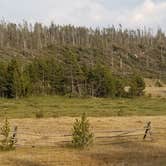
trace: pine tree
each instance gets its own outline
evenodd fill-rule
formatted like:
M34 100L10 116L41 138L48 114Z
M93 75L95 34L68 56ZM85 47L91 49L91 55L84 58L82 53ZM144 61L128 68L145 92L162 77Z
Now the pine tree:
M18 98L22 95L21 92L22 88L21 87L21 72L20 67L16 59L12 59L10 63L8 64L7 73L7 84L6 82L7 96L10 98Z
M73 146L77 148L84 148L88 146L93 143L93 139L94 135L93 134L90 130L90 125L89 121L88 121L85 113L83 114L82 115L81 120L76 119L76 120L73 126L72 141Z
M2 150L10 150L14 148L14 144L15 144L13 141L11 136L10 135L10 125L7 118L6 117L4 124L1 128L1 135L5 138L2 139L0 147Z

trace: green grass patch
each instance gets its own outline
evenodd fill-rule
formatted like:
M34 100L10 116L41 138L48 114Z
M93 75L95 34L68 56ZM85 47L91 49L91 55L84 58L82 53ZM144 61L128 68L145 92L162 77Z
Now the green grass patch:
M50 117L69 116L73 117L80 116L84 112L86 112L88 116L98 117L103 116L101 117L114 116L119 116L148 115L166 115L166 99L158 98L152 98L144 97L129 99L120 99L98 98L71 98L59 96L37 96L35 97L31 97L15 100L17 99L0 99L0 117L6 116L9 118L35 118L36 112L42 111L44 117Z

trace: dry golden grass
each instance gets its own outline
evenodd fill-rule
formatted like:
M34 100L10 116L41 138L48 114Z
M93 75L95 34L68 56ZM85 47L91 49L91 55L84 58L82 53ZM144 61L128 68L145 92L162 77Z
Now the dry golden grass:
M154 97L161 97L166 98L166 87L146 87L145 91L147 95L151 94L153 98Z
M144 78L144 80L146 84L147 87L155 87L157 85L155 85L157 81L160 81L158 79L154 79ZM160 82L162 85L162 86L166 86L166 84L164 84L164 83L161 79Z
M69 137L64 137L65 134L70 134L74 118L64 117L59 118L39 119L11 119L10 121L11 125L18 125L18 146L15 151L7 152L0 152L0 166L62 166L60 165L69 166L122 166L126 165L137 166L141 165L144 166L166 166L166 116L157 116L155 117L120 117L98 118L89 118L94 132L96 137L103 136L113 136L121 133L112 133L108 131L117 130L125 130L123 131L138 129L143 129L146 122L150 120L152 121L153 135L154 140L147 139L146 141L142 141L143 134L143 130L127 134L128 135L132 134L137 136L120 137L104 138L96 138L93 146L88 149L82 150L77 150L67 146L63 141L67 141L72 139Z
M157 81L157 79L145 79L146 85L145 94L147 95L151 95L153 97L159 97L166 98L166 85L162 82L161 81L162 87L156 87L155 84Z

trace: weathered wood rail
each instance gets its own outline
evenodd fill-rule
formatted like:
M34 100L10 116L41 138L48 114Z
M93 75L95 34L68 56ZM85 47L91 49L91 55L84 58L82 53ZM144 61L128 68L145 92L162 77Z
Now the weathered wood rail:
M16 126L13 131L10 133L14 140L17 140L16 146L41 146L43 145L54 146L60 143L70 143L71 141L72 136L71 132L67 131L68 130L61 132L63 131L57 131L56 134L52 135L50 135L39 133L32 133L25 131L27 130L20 127L20 131L19 131ZM147 138L152 137L152 130L151 123L148 122L146 126L144 128L140 128L127 130L95 130L93 131L95 136L95 142L101 142L99 141L108 142L112 140L112 139L116 140L116 138L124 138L128 139L135 138L135 140L144 140ZM162 127L154 127L153 130L154 137L155 136L162 133L161 132L161 129L165 135L166 128ZM33 138L33 140L32 142L27 140L27 138L28 136L30 140L31 139Z

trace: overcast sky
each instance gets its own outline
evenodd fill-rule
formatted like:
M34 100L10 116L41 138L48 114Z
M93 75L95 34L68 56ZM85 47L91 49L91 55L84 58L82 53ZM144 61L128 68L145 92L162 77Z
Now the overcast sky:
M144 25L151 28L155 29L158 27L160 27L166 31L166 0L0 0L0 14L1 18L3 18L8 21L17 22L22 22L22 20L26 20L32 23L36 21L41 22L47 24L52 21L58 24L69 24L85 26L100 27L106 27L113 24L116 25L121 24L125 27L133 28L142 26Z

